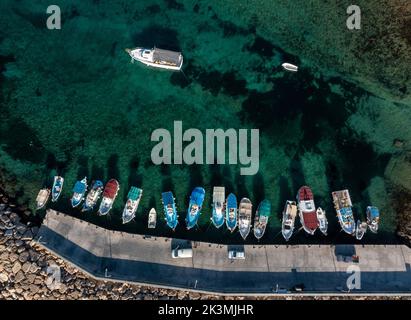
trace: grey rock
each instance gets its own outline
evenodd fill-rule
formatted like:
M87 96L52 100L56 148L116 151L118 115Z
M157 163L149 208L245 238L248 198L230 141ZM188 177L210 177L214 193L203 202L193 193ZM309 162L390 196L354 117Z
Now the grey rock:
M15 276L14 281L15 283L19 283L25 279L25 277L24 273L20 270Z
M26 250L26 248L24 247L18 247L17 252L19 254L20 254Z
M33 235L31 231L30 230L26 230L26 231L23 235L22 233L21 239L27 241L29 241L33 239Z
M9 217L11 221L15 224L20 222L20 218L17 213L13 212L12 212Z
M16 240L15 243L16 246L19 247L23 245L25 243L21 240Z
M28 273L29 272L31 267L31 263L29 262L25 262L22 266L22 270L24 273Z
M10 221L9 217L3 214L3 215L0 216L0 221L4 223L2 224L6 224L5 225L9 223Z
M33 263L34 262L38 261L40 256L40 254L33 250L31 250L29 251L30 259Z
M21 269L21 263L18 261L16 261L13 266L12 268L12 272L13 274L17 274Z
M29 259L29 253L26 251L22 252L21 252L19 256L19 261L22 263L24 263L28 261Z
M12 237L13 235L13 230L11 229L7 229L9 230L5 230L4 235L6 237Z
M8 280L8 275L5 273L0 273L0 283L7 282Z

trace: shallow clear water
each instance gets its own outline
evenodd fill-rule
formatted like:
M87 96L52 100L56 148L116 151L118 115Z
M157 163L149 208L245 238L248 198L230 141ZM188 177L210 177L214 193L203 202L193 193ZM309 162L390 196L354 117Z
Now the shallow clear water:
M310 185L314 191L316 204L326 209L330 225L329 237L307 237L300 230L291 243L313 242L324 243L354 241L340 231L331 202L331 191L349 188L357 218L365 219L365 207L371 204L380 207L382 216L381 231L378 236L367 233L364 242L395 242L395 215L387 195L386 166L396 150L391 146L394 138L408 139L411 135L407 123L411 119L409 110L374 96L343 78L327 76L311 69L310 63L280 47L275 39L265 39L257 31L259 22L242 21L235 16L220 18L214 4L201 1L105 1L60 2L63 13L62 30L51 30L44 28L46 1L5 1L0 44L2 98L0 109L2 116L0 127L0 166L17 179L12 184L21 202L28 202L32 209L39 187L52 184L52 178L57 172L65 177L65 188L59 202L48 206L109 228L131 232L169 236L173 234L166 226L160 213L155 231L147 229L147 216L151 206L161 213L161 191L173 190L181 220L174 236L220 242L241 242L239 233L231 234L225 229L217 231L210 223L212 186L224 185L227 193L234 192L238 198L249 197L255 208L262 199L267 198L274 204L269 226L262 242L282 243L280 217L285 201L294 199L298 189L302 184ZM153 165L149 154L155 143L150 141L151 132L158 128L172 129L174 120L183 120L183 129L197 128L203 131L208 128L260 128L260 170L255 176L240 176L240 165ZM95 213L84 214L69 207L69 200L74 182L84 176L105 181L111 178L119 179L121 189L110 217L97 217ZM149 69L137 63L132 64L123 48L154 45L161 48L183 51L184 57L183 73L178 73ZM206 198L198 229L186 231L184 221L191 189L202 185L206 190ZM121 225L121 213L130 185L141 187L144 191L135 221L125 226ZM299 73L286 73L280 66L285 61L300 65ZM247 241L255 242L251 233Z

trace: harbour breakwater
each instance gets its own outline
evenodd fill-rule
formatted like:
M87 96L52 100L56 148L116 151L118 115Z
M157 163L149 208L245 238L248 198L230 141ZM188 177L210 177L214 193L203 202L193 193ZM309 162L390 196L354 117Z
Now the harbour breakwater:
M0 207L0 299L24 299L28 300L39 299L84 299L117 300L133 299L148 300L157 299L161 300L178 299L223 299L230 300L234 299L243 300L245 296L222 296L182 290L176 290L147 286L136 285L119 282L100 281L95 279L37 244L32 240L38 233L39 227L27 225L21 222L15 206L2 203ZM330 299L330 295L293 296L284 294L277 296L248 296L247 299L321 299L326 300ZM382 296L374 296L358 295L354 296L340 295L331 298L336 299L406 299L408 298L400 295ZM59 287L53 287L50 278L49 266L57 266L61 272Z

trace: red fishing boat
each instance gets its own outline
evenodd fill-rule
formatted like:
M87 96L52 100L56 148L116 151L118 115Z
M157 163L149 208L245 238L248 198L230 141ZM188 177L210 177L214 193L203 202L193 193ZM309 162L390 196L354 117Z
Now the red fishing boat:
M311 190L308 186L302 186L298 191L297 196L298 208L299 212L300 220L304 229L308 234L313 235L318 227L319 223L317 217L315 205L314 200L314 196Z
M111 209L113 205L114 201L117 196L119 189L119 184L117 180L113 179L112 179L107 182L103 192L103 197L99 210L99 215L106 215Z

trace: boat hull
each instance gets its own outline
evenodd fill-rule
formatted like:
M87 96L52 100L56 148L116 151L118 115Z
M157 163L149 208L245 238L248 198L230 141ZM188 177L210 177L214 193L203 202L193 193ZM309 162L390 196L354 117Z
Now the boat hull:
M252 205L250 200L246 198L243 198L240 203L240 204L238 212L238 224L239 232L242 237L245 241L248 236L250 232L251 228Z
M163 208L166 222L167 226L173 230L174 231L178 224L178 218L177 211L174 198L172 192L163 192L162 195Z
M101 204L99 208L98 214L101 216L104 216L108 214L112 208L113 204L113 200L111 198L103 197Z
M211 217L212 222L216 228L221 228L224 223L224 215L222 209L218 212L217 214L216 209L213 208L212 219Z
M64 178L60 177L55 177L54 180L52 189L51 194L52 198L51 201L56 203L61 194L64 182Z
M205 190L201 187L196 187L191 193L189 206L186 217L186 226L188 230L196 226L200 215L201 213L202 206L205 196Z
M235 195L231 193L227 198L226 205L226 227L233 233L237 226L237 217L238 213L237 204L237 200Z

